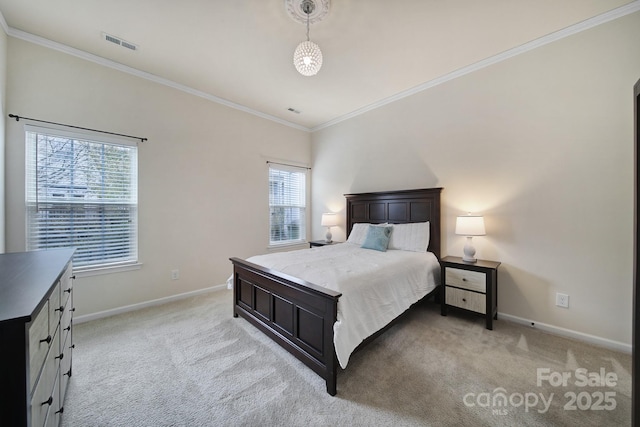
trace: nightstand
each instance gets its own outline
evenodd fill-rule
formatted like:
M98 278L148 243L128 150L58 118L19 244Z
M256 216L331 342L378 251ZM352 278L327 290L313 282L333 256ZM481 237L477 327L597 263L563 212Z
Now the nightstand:
M446 256L440 260L443 285L441 307L441 315L446 316L448 307L459 308L484 315L486 319L486 329L493 330L493 320L497 318L497 270L501 262L478 260L474 263L466 262L459 257Z
M319 240L315 241L311 241L309 242L310 248L315 247L325 246L330 245L342 243L343 242L338 242L334 241L330 242L326 242L325 240Z

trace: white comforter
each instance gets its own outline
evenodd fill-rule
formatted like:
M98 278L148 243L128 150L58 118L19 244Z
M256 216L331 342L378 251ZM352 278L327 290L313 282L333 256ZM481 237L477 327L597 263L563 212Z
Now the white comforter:
M288 252L274 253L251 257L247 261L297 277L323 287L343 293L338 302L337 320L334 326L334 341L337 357L341 367L345 368L354 349L366 338L382 328L433 289L439 284L440 268L436 257L432 253L391 250L384 252L366 249L352 243L345 243Z

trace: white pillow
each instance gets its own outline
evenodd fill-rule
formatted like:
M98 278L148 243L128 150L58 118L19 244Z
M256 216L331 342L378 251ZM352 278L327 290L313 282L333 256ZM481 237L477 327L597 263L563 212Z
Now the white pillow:
M351 232L346 242L353 243L358 245L362 245L366 237L368 231L369 225L368 223L354 223Z
M429 244L430 234L430 226L429 222L420 222L422 223L398 224L393 224L393 231L389 242L388 249L395 249L418 252L426 252Z

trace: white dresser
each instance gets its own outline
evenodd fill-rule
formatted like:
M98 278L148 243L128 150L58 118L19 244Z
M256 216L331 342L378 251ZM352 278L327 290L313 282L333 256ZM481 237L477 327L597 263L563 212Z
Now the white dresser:
M4 351L0 352L0 362L3 367L0 382L0 412L3 426L58 426L64 411L64 399L69 379L72 373L72 351L74 346L72 336L73 300L73 276L71 259L75 251L68 249L4 254L0 256L0 337Z

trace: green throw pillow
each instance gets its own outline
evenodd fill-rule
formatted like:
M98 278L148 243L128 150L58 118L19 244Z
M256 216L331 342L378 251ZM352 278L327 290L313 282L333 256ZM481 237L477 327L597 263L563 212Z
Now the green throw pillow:
M373 226L369 226L365 239L361 247L363 248L376 250L385 252L387 249L392 230L392 227Z

